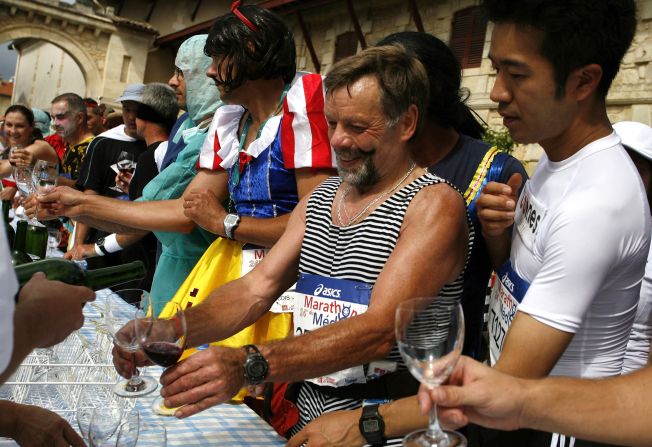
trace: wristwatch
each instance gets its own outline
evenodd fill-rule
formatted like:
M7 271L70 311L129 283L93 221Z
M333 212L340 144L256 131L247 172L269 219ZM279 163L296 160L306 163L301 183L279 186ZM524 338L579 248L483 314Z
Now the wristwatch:
M234 239L234 232L240 222L240 217L236 214L227 214L224 220L224 228L226 236L230 239Z
M107 249L106 249L104 245L105 243L105 239L104 237L100 237L96 242L96 245L103 254L102 256L110 254L109 253Z
M269 366L266 360L255 345L251 345L244 346L246 357L244 368L245 378L250 385L256 385L263 383L268 374Z
M359 422L359 429L368 444L372 446L382 446L385 442L384 432L385 428L384 421L378 410L379 404L374 404L370 405L362 406L362 413Z

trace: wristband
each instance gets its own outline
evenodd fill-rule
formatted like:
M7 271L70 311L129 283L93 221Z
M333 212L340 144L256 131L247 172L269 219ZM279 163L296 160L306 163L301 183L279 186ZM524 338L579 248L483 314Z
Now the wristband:
M123 247L121 247L117 241L117 235L114 233L105 237L104 242L104 247L108 253L113 253L119 251L123 249Z
M98 256L104 256L106 253L106 249L103 249L105 248L101 246L96 243L94 246L95 251Z

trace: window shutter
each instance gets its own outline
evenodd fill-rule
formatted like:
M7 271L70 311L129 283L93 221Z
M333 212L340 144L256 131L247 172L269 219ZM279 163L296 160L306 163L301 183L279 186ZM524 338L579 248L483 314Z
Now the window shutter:
M334 54L333 63L337 62L340 60L357 53L358 41L356 33L354 31L350 31L339 35L336 37L335 46L335 50Z
M453 52L457 58L462 68L467 68L480 67L486 32L487 22L486 16L480 6L465 8L455 13L453 19L450 46Z

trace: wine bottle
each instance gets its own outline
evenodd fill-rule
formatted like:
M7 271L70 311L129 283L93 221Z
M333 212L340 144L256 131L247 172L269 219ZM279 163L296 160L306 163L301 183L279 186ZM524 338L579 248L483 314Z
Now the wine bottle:
M47 251L48 232L46 227L42 225L38 225L28 224L24 245L24 251L34 258L37 259L45 259Z
M15 266L27 263L31 263L32 261L31 257L26 253L25 248L25 239L26 239L28 223L24 220L19 220L17 223L12 252L12 264Z
M11 202L8 200L2 200L2 210L6 233L9 247L13 247L13 243L15 235L15 232L13 228L10 224L9 217L9 211L11 207Z
M81 267L75 262L59 258L53 258L20 265L14 267L21 288L31 278L34 273L41 272L45 273L48 279L55 280L74 285L83 285L95 290L101 289L121 284L130 281L143 278L146 273L145 264L141 261L135 261L130 263L91 270L86 270Z

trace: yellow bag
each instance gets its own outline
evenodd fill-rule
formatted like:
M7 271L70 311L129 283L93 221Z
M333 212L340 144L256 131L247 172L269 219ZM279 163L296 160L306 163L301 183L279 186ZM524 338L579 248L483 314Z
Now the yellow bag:
M215 289L241 276L242 252L243 243L219 237L207 249L176 293L170 302L178 303L184 310L200 303ZM239 347L249 344L256 344L271 340L284 338L292 333L292 314L267 312L255 323L236 334L224 340L209 343L213 346ZM161 317L171 315L171 306L166 305L160 314ZM191 347L184 352L182 360L198 350ZM247 394L245 390L241 390L233 400L241 400Z

